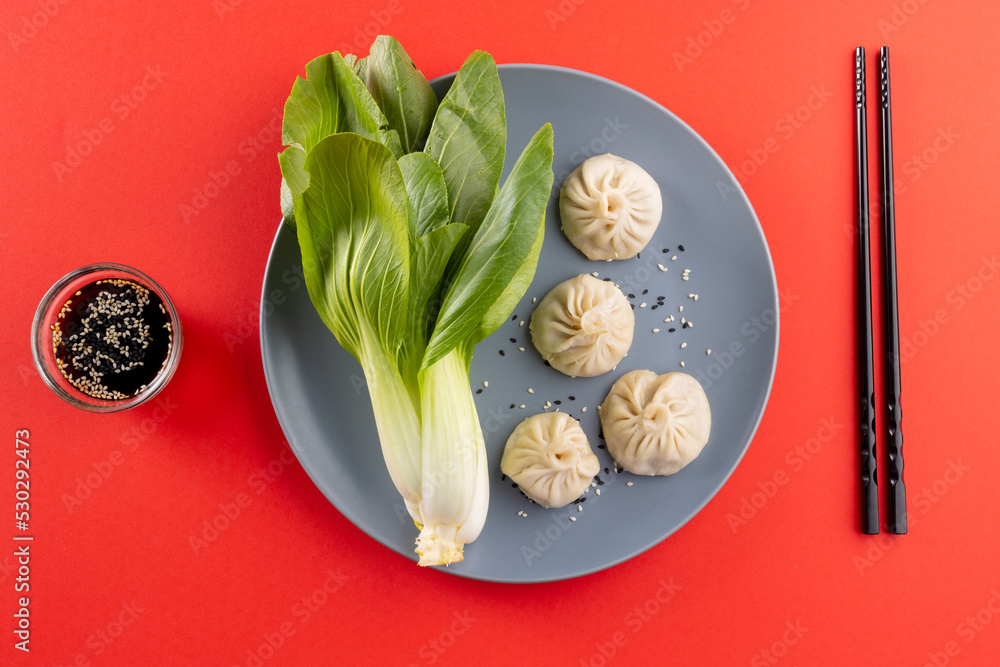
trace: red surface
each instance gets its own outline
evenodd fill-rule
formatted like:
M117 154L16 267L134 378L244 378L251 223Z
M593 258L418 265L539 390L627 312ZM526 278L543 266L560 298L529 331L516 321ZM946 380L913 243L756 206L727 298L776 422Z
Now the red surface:
M689 3L509 2L484 8L474 3L254 1L101 3L105 10L71 0L6 0L0 9L0 178L3 311L0 321L0 431L7 444L0 480L0 663L52 665L510 664L542 655L564 665L641 664L995 664L1000 650L1000 572L998 568L996 317L1000 303L995 188L1000 80L1000 10L994 2L765 3L748 0ZM739 175L764 227L787 306L782 313L780 358L770 404L748 454L726 486L698 516L665 542L625 564L581 579L529 587L479 583L419 568L371 540L330 506L288 454L264 384L257 324L261 278L277 219L279 113L294 77L309 58L336 49L365 50L376 30L397 36L429 78L455 70L472 49L490 50L499 62L538 62L582 69L619 81L663 103L697 130ZM869 48L869 88L878 46L892 48L901 326L904 345L903 405L911 526L908 536L859 534L852 329L853 224L852 53L857 44ZM53 281L78 265L109 260L133 265L155 277L179 304L186 336L182 366L157 405L115 415L87 415L65 406L41 384L31 361L27 335L36 304ZM13 648L17 600L13 529L15 430L31 430L30 655ZM202 547L190 543L226 508L239 516ZM877 175L876 117L870 104L871 174ZM77 162L67 151L89 138L95 146ZM127 100L145 82L144 100Z

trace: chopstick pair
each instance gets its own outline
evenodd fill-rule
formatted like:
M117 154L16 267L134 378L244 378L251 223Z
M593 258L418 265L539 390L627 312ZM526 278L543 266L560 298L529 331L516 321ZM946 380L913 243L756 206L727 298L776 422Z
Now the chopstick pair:
M899 349L891 122L891 106L888 47L882 46L880 53L880 113L881 195L883 232L883 260L882 264L884 357L885 361L885 411L889 475L888 532L898 534L907 533L907 521L902 449ZM875 403L870 262L865 67L865 47L858 47L855 52L855 81L856 101L855 136L856 140L858 261L857 266L857 303L858 387L861 411L860 422L860 446L862 502L862 530L864 534L879 534L879 505L876 456Z

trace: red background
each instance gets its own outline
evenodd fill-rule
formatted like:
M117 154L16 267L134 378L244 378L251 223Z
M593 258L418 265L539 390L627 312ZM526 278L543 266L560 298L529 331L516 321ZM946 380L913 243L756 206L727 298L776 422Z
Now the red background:
M1000 292L994 261L1000 236L994 200L1000 81L1000 9L994 1L892 0L782 4L743 0L682 3L510 0L502 5L404 0L342 3L296 0L100 3L101 11L79 0L7 0L0 9L0 251L4 305L0 319L0 430L9 448L0 475L0 523L13 535L15 430L30 429L32 460L31 654L14 650L14 542L0 541L0 651L2 664L223 665L281 664L509 664L544 657L552 664L995 664L1000 648L998 548L996 326ZM766 232L781 291L792 297L782 314L780 356L770 404L744 461L714 500L674 536L625 564L583 578L544 585L492 585L421 569L375 542L337 513L289 456L265 387L259 352L258 311L262 275L278 217L278 115L294 78L312 56L338 49L365 52L376 30L397 36L429 78L455 70L472 49L487 49L499 63L536 62L587 70L631 86L676 112L714 147L742 181ZM877 48L892 47L901 331L904 340L903 403L911 525L908 536L859 534L853 336L853 48L867 46L870 90ZM179 304L186 337L181 368L156 405L114 415L90 415L61 404L35 374L27 341L33 311L47 288L70 269L96 261L126 262L154 276ZM244 501L238 518L197 554L190 541L225 505ZM183 212L231 160L239 171L194 216ZM100 139L75 167L56 168L87 135ZM133 109L119 100L147 77L148 68L160 73ZM872 177L878 175L876 115L869 104ZM300 602L325 586L333 590L306 616ZM669 597L660 581L680 587Z

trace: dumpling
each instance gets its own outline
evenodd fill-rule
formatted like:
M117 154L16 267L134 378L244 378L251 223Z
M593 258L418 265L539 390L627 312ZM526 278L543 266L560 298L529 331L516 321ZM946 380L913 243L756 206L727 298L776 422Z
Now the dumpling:
M700 383L690 375L677 372L658 375L648 370L637 370L625 374L615 382L604 402L598 407L607 450L626 471L641 475L671 475L683 468L699 455L709 439L711 424L711 414L707 397Z
M630 305L620 289L610 282L600 280L587 274L583 274L559 284L544 297L533 312L529 327L533 343L540 354L554 368L570 376L590 377L602 374L614 368L628 352L634 334L634 315Z
M535 415L524 420L515 429L507 441L501 463L501 471L514 481L525 495L537 503L548 508L563 507L579 497L589 486L600 469L599 461L592 451L586 436L578 421L567 414L559 412L549 412Z
M568 176L562 187L560 195L560 212L563 231L572 243L591 260L625 259L633 257L643 249L652 237L661 219L662 203L660 188L654 179L638 165L628 160L609 154L588 158Z

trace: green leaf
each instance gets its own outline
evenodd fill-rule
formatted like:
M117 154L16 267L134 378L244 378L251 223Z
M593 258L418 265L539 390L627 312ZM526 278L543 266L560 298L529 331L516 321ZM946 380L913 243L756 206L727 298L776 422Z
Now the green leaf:
M506 125L503 95L496 65L489 53L476 51L466 60L439 106L424 150L441 165L448 191L451 222L465 224L475 233L485 216L495 195L504 162L506 142Z
M384 144L397 156L402 154L398 133L390 125L362 81L339 53L335 52L312 60L306 66L306 78L297 78L285 106L282 133L283 142L287 147L298 143L308 154L323 137L342 132L352 132Z
M416 386L417 373L420 369L431 327L437 315L442 278L455 247L468 230L467 226L451 223L435 229L414 241L411 262L409 319L409 334L404 342L400 364L411 386Z
M309 176L309 185L299 198L295 213L305 280L311 300L324 322L335 335L342 346L362 361L371 337L375 337L384 351L394 357L399 349L408 321L410 262L408 206L402 175L390 150L380 143L352 133L341 133L324 138L307 154L304 167Z
M376 38L366 60L362 79L387 120L390 128L397 131L404 154L422 150L432 123L438 103L437 97L426 79L396 39L389 36L381 35Z
M429 155L422 153L409 153L398 160L401 169L409 200L412 206L411 227L411 239L417 239L449 222L448 197L444 176L439 165Z
M305 159L305 153L299 145L289 147L278 156L279 164L282 173L281 192L281 208L284 221L291 226L295 227L294 208L295 199L300 196L308 186L309 177L304 167Z
M414 319L423 322L415 322L426 330L437 309L432 300L438 293L445 268L457 243L469 229L464 225L452 223L438 228L417 239L414 245L411 278L410 312ZM422 339L427 341L426 334Z
M459 345L478 342L494 331L509 314L526 289L534 275L544 232L545 210L551 193L552 183L553 133L550 125L546 124L536 133L522 153L472 240L445 294L440 312L422 363L427 368Z

